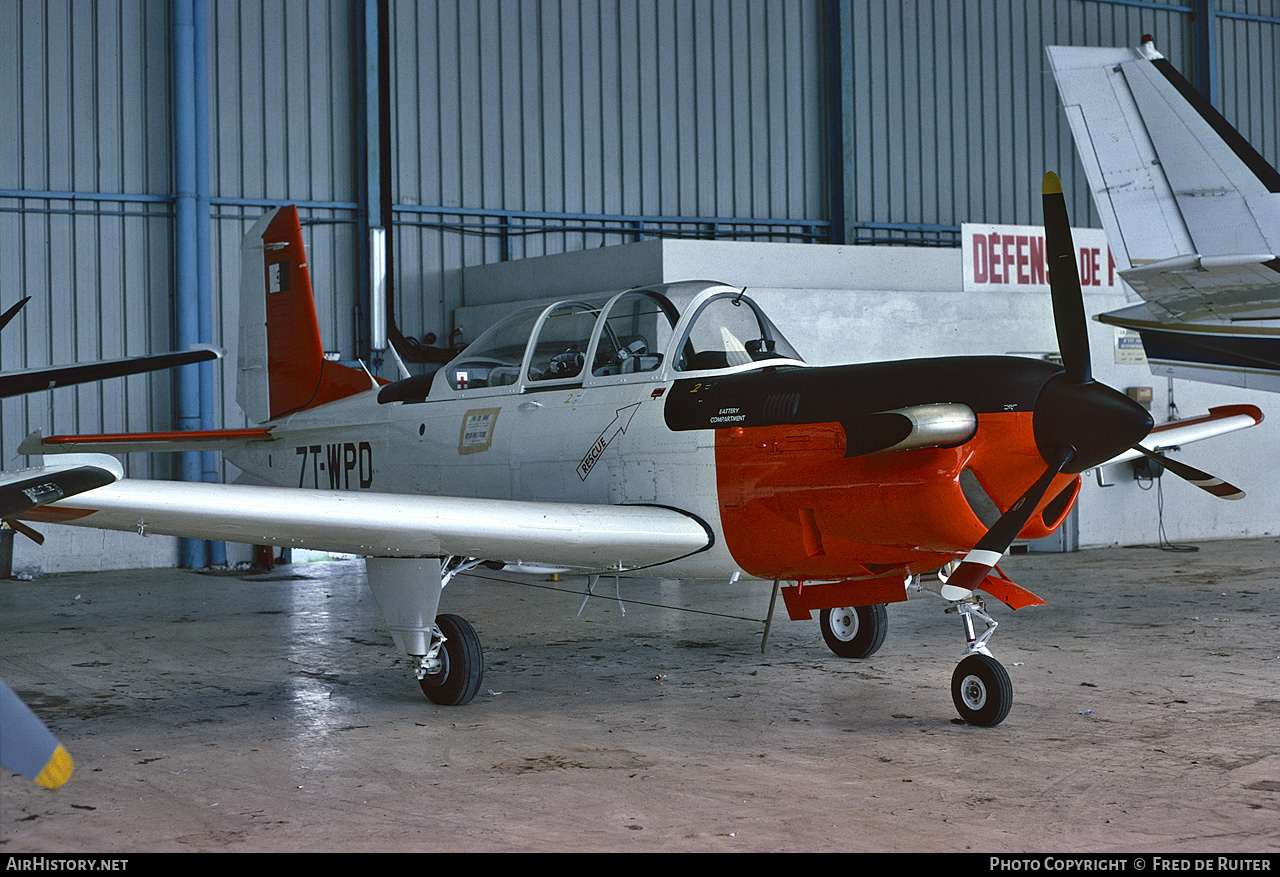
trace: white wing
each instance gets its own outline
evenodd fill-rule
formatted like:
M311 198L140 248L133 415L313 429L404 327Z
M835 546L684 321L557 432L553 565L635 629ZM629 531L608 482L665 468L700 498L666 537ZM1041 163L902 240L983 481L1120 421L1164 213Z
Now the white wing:
M697 518L671 508L533 502L318 490L264 486L125 480L23 514L31 520L107 529L388 557L411 557L459 555L511 562L543 563L590 569L632 569L664 563L704 550L712 544L711 530Z
M1230 405L1211 408L1208 415L1184 420L1168 422L1155 427L1142 444L1147 449L1160 452L1254 426L1262 422L1264 414L1254 405ZM1102 465L1109 465L1136 460L1144 455L1135 450L1129 450Z

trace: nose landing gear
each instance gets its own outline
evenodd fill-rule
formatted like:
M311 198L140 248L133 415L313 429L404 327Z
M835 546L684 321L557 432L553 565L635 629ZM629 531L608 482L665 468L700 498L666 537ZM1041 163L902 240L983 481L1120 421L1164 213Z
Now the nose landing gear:
M1007 717L1013 701L1012 683L1006 670L992 655L987 645L998 624L987 611L983 597L973 591L947 584L947 578L952 569L949 565L927 579L915 575L908 584L909 590L926 591L940 597L949 603L945 613L959 615L963 623L966 637L966 654L953 673L951 687L954 704L961 718L969 724L984 727L995 727ZM975 620L982 622L982 632L977 631Z

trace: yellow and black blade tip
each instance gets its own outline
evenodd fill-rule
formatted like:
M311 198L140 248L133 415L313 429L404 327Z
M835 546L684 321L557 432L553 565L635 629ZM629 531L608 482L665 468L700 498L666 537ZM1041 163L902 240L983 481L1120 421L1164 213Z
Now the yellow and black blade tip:
M43 788L56 789L65 784L73 772L73 761L65 749L41 721L8 686L0 681L0 764L18 774L32 780Z

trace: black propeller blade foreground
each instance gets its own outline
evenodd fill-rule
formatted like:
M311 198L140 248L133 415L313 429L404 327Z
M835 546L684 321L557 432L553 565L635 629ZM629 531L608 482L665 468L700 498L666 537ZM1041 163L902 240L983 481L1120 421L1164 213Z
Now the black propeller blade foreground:
M1092 381L1090 347L1082 291L1076 264L1076 253L1060 182L1055 173L1046 174L1042 184L1042 192L1046 253L1048 262L1055 330L1066 377L1071 384L1082 385Z
M1246 495L1244 491L1221 479L1200 470L1147 449L1141 445L1135 445L1134 449L1150 459L1157 462L1179 477L1217 497L1228 500L1242 500Z
M1040 477L996 522L969 552L947 580L948 584L968 590L974 590L996 565L1017 535L1028 522L1032 513L1046 492L1054 477L1058 475L1075 454L1071 448L1063 448Z

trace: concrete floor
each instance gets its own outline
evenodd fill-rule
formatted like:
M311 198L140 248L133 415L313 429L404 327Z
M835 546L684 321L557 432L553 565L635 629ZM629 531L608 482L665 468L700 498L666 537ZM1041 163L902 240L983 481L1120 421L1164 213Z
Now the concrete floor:
M1006 572L1053 604L1013 613L999 605L993 649L1013 677L1016 701L1007 722L992 730L957 724L948 683L963 646L959 622L933 597L890 606L890 637L869 661L838 660L823 646L817 624L779 620L762 655L760 639L768 586L624 581L625 618L613 599L594 599L577 619L582 579L456 579L441 608L470 618L486 646L483 691L468 708L437 708L425 701L385 631L358 561L297 564L264 575L145 571L62 575L0 585L0 675L54 727L77 762L70 784L50 792L8 773L0 777L0 852L532 850L1146 851L1150 852L1280 852L1280 590L1274 570L1280 539L1202 543L1194 554L1126 548L1007 558Z

